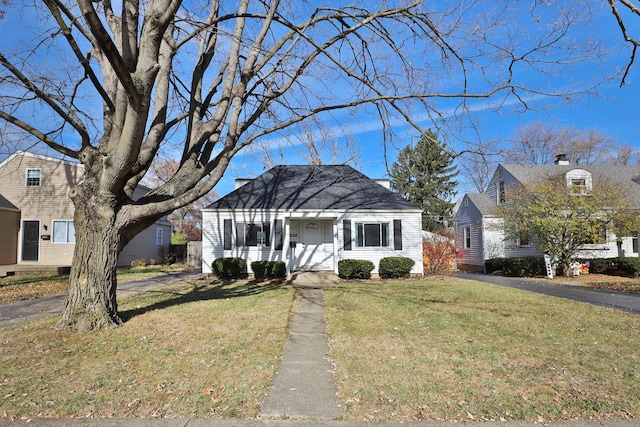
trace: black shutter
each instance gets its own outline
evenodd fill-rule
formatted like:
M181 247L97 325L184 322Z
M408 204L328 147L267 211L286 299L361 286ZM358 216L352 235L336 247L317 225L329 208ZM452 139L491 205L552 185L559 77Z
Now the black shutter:
M343 220L343 228L344 234L343 238L344 240L344 244L343 246L344 250L351 250L352 248L352 240L351 225L351 221L349 220Z
M223 240L224 250L231 250L232 248L232 223L231 219L225 219L224 222L224 235Z
M283 248L283 225L282 220L275 220L274 223L274 240L275 250L282 250Z
M394 236L394 249L397 250L402 250L402 231L401 220L393 220Z

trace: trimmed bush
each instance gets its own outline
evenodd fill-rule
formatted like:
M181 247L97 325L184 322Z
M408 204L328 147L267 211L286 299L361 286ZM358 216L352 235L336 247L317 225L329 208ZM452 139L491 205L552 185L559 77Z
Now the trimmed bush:
M246 261L241 258L228 257L230 258L219 258L214 261L212 265L212 271L218 278L223 279L233 279L240 278L246 275Z
M371 272L375 267L371 261L365 260L345 259L338 262L338 271L339 277L346 279L369 279L371 276Z
M623 258L618 258L618 269L634 277L640 277L640 258L629 258L625 257Z
M281 278L286 276L286 264L282 261L255 261L251 263L251 268L253 272L256 279L258 280L266 278Z
M525 257L503 258L496 258L485 261L485 269L488 274L501 270L507 275L518 277L531 277L546 274L546 269L544 259L543 257L531 256L523 256Z
M485 270L487 274L491 274L497 271L504 271L505 269L505 264L506 258L493 258L485 261Z
M269 270L269 277L280 278L284 278L286 275L286 265L284 261L271 261L271 264Z
M618 258L597 258L593 259L586 260L589 262L589 272L593 274L604 274L608 271L617 269Z
M403 277L405 278L410 276L410 272L415 262L411 258L403 257L385 257L380 260L379 267L379 275L383 278L399 278Z
M257 279L262 279L266 277L267 275L267 270L269 266L269 261L255 261L251 263L251 268L254 274L256 280Z

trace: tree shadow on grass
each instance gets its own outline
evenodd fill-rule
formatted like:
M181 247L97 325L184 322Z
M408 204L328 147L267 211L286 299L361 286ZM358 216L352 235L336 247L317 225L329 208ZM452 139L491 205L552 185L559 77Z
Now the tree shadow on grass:
M125 323L133 318L155 310L162 309L197 301L215 300L244 297L264 293L286 286L286 280L271 280L269 281L250 281L243 284L233 281L218 281L201 283L195 282L187 282L191 289L184 291L174 287L143 291L148 295L156 295L158 300L147 305L127 310L120 311L119 316Z

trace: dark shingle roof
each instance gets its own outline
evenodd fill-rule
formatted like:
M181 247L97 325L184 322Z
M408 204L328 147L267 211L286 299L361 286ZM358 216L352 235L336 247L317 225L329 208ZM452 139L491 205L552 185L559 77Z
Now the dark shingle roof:
M490 199L488 195L484 194L467 194L467 195L471 201L478 209L483 216L489 216L495 213L497 205L494 201Z
M19 211L19 209L9 201L0 194L0 209L5 210L10 210Z
M208 206L207 209L280 209L293 210L298 209L321 210L377 209L386 210L416 210L417 208L396 194L349 166L343 165L320 165L292 166L284 165L272 168L255 179L249 180L246 184Z
M636 165L527 165L503 164L502 167L521 183L529 183L558 174L565 174L570 171L576 169L582 169L591 172L594 182L601 182L605 180L621 186L625 191L626 196L630 202L640 206L640 185L636 185L640 182L640 166Z

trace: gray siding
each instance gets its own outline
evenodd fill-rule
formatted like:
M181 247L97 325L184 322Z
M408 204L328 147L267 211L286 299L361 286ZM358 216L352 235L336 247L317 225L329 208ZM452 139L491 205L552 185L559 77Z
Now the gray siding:
M469 200L468 196L465 196L455 216L455 239L457 247L461 249L463 254L458 263L463 265L484 266L484 255L482 225L482 215L478 208ZM466 226L470 227L471 235L471 247L465 250L464 233L464 229Z

